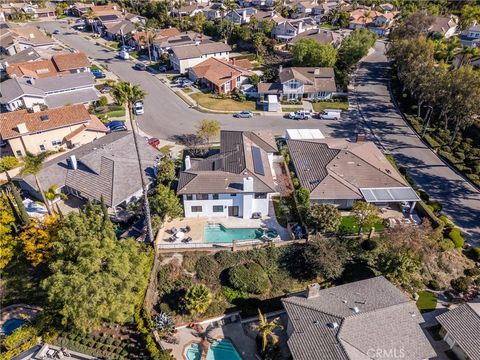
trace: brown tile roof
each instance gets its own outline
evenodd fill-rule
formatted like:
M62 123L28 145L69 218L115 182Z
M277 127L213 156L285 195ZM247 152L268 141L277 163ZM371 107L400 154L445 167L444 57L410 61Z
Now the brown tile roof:
M17 27L10 29L16 36L20 40L24 42L29 43L33 45L53 44L54 41L37 28L33 26L23 26L21 27Z
M406 182L375 145L371 142L361 142L355 143L337 139L330 139L317 141L287 140L291 157L301 184L311 191L311 199L362 199L359 188L405 187L409 187Z
M178 35L181 33L180 30L174 27L170 28L160 29L159 31L159 35L163 37L168 37Z
M68 53L53 55L52 60L55 64L59 72L66 71L90 66L90 62L85 54L81 52L76 53Z
M94 131L107 133L109 131L108 130L104 124L94 115L90 115L90 120L89 122L84 124L69 134L65 136L65 140L68 141L72 140L74 137L78 135L84 131Z
M18 137L24 135L19 133L18 125L23 123L27 126L28 134L47 131L77 124L88 123L91 119L90 115L84 105L79 104L37 112L30 113L26 110L22 110L0 114L0 135L3 140Z
M15 76L20 77L42 78L54 76L58 75L58 72L55 66L51 60L40 60L38 61L28 62L24 62L11 65L7 67L7 74L11 77Z
M195 74L198 78L204 78L217 86L221 86L232 79L237 77L241 75L248 76L252 75L253 73L246 69L244 69L227 61L212 57L210 58L191 68L191 69Z
M267 152L273 152L272 145L272 140L260 141L259 134L249 132L233 131L221 131L221 146L220 153L205 159L192 159L190 169L181 172L177 189L178 194L205 193L241 193L243 190L243 179L246 177L253 177L253 188L254 192L265 192L269 193L274 192L274 184L269 162ZM264 170L263 174L255 169L253 152L253 148L258 149ZM261 136L268 136L264 132Z

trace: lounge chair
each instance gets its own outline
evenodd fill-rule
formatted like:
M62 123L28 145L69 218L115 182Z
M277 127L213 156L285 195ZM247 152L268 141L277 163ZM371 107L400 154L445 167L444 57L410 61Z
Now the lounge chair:
M170 242L174 242L176 240L176 236L174 235L172 235L169 239Z
M173 227L168 231L172 234L175 234L178 230L174 227Z
M192 238L190 237L188 237L183 240L185 243L188 243L192 241Z

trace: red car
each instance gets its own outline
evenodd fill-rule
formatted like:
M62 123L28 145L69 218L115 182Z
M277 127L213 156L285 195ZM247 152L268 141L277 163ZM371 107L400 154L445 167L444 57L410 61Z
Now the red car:
M155 148L159 148L158 147L160 144L160 140L157 138L151 138L148 140L148 144Z

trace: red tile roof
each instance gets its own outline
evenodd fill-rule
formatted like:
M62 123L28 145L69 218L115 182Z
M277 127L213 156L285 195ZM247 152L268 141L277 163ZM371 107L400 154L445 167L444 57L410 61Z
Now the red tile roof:
M53 55L52 60L56 66L59 71L66 71L90 66L90 62L85 54L81 52L76 53L68 53Z
M204 78L216 85L220 87L225 83L233 78L237 77L241 75L250 75L254 73L237 65L236 61L234 66L231 62L229 62L212 57L193 67L192 66L192 70L198 78Z

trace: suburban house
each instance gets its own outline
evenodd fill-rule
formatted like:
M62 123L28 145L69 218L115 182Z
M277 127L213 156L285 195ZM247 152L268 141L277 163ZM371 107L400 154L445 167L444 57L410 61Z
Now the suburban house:
M396 12L392 12L384 13L368 9L357 9L350 12L349 25L349 29L366 28L380 36L384 36L388 34L395 20L394 20L398 13Z
M429 27L428 31L435 36L436 35L441 35L447 39L451 37L456 33L459 21L458 17L454 15L447 16L438 16L434 17L434 23Z
M94 3L90 3L76 2L70 6L68 11L70 15L78 17L82 17L84 15L88 12L95 6Z
M170 12L171 17L172 16L179 17L194 16L199 13L203 13L204 9L204 7L205 6L192 3L189 3L191 4L181 6L178 9L174 7Z
M116 212L117 207L125 207L131 202L139 199L143 193L142 186L132 132L125 131L108 134L45 162L43 168L38 175L41 184L46 190L55 183L58 187L58 191L81 199L99 202L103 199L105 204L110 208L112 212ZM159 159L158 152L146 142L139 139L138 143L142 161L142 170L147 176L148 183L151 184L155 175L155 169ZM17 182L22 189L37 199L41 199L34 177L30 175L22 177L16 177L12 180Z
M5 72L7 67L14 64L23 63L27 62L34 61L41 59L41 55L33 48L28 48L23 50L16 54L9 56L3 56L0 60L0 69Z
M463 46L474 47L480 47L480 23L475 23L467 29L462 32L460 36L460 41Z
M480 303L470 303L463 304L436 317L441 326L440 334L459 360L480 360Z
M22 107L31 108L36 104L41 105L45 105L50 108L61 107L70 104L89 104L98 100L99 96L98 92L95 87L95 81L93 75L89 72L71 74L40 78L36 79L32 78L21 78L15 77L2 82L2 90L0 94L0 104L3 110L14 111Z
M148 32L144 31L137 31L133 32L127 42L130 46L134 46L138 49L143 49L146 45L147 37L150 37L151 41L151 46L153 50L156 41L160 42L168 40L168 38L176 36L180 34L180 30L176 28L166 28L164 29L156 29Z
M319 28L318 29L314 29L306 31L296 36L291 40L290 44L294 45L295 44L302 39L306 38L313 39L319 43L325 45L329 45L327 44L333 45L336 49L340 46L342 41L347 35L346 31L341 32L337 31L333 31Z
M227 9L225 5L221 3L211 3L203 8L203 13L206 19L212 21L216 19L221 18L224 13Z
M362 136L358 135L356 143L342 139L287 140L290 157L301 185L310 191L310 199L312 203L325 203L335 205L342 209L350 209L355 201L364 201L381 206L385 206L391 203L401 204L408 201L411 213L419 199L415 192L376 146L373 142L363 141Z
M343 1L330 0L323 2L322 2L316 5L313 9L313 15L315 15L319 20L325 17L330 15L333 11L338 9L340 5L344 2Z
M228 20L234 23L235 24L245 24L250 22L250 18L258 11L254 8L252 7L249 7L245 8L240 8L229 11L225 16L224 19Z
M69 350L63 347L54 346L46 343L40 345L36 345L11 359L16 360L35 360L52 359L75 360L97 360L95 357L74 351Z
M323 289L317 284L310 285L305 294L289 296L281 300L287 313L288 321L286 330L288 338L287 344L294 360L339 360L396 359L421 360L438 356L419 325L425 321L414 303L384 277L381 276Z
M384 3L377 6L383 11L386 12L390 12L395 11L397 10L395 6L393 4L389 3Z
M29 3L31 4L25 4L22 8L22 12L30 16L31 19L42 19L42 20L50 18L55 18L56 14L55 7L51 6L47 6L43 8L40 8L37 4L33 4Z
M318 28L318 25L312 17L308 17L304 18L294 19L289 19L282 21L278 22L276 26L272 29L272 36L276 39L282 41L289 41L291 40L303 32Z
M249 82L249 77L254 74L251 70L251 65L248 59L236 61L234 59L228 61L212 57L190 68L188 72L189 79L194 82L198 82L203 85L209 88L214 92L221 93L228 93Z
M35 50L50 49L54 44L54 40L46 35L36 27L32 26L27 26L9 27L8 25L5 27L0 27L0 53L8 55L14 55L28 48L34 48Z
M258 91L259 95L276 95L282 99L287 100L318 99L330 99L336 90L335 76L333 68L294 67L286 68L279 67L279 83L258 83Z
M293 4L293 9L295 10L294 15L297 17L304 17L309 16L313 13L313 9L317 6L317 1L315 0L301 0Z
M47 60L30 61L9 65L6 70L9 77L11 78L16 77L20 77L36 79L41 78L55 76L62 74L70 74L84 72L89 72L90 68L90 62L85 54L80 52L78 53L68 53L53 55L51 59Z
M135 32L137 28L136 28L135 24L128 20L122 20L118 22L112 22L104 24L104 30L103 35L106 39L111 40L121 40L131 36Z
M270 11L257 11L252 17L256 19L258 22L265 21L273 21L277 25L282 22L286 21L286 19L282 17L279 13L274 10Z
M204 35L193 31L180 32L177 28L161 29L160 34L153 42L152 49L153 55L157 60L160 56L165 53L171 53L171 48L176 47L197 44L208 42L212 42L210 37Z
M202 43L180 46L176 46L171 49L170 61L175 71L179 71L180 73L184 73L194 66L197 65L207 59L213 57L229 61L229 54L231 50L230 46L222 42L206 42Z
M273 154L278 152L274 138L271 134L248 131L222 131L220 137L220 152L205 159L191 159L187 156L185 160L185 168L180 174L177 190L177 194L183 197L185 217L239 217L248 219L256 215L261 216L268 215L270 198L271 194L276 193L272 173Z
M12 112L8 112L0 114L0 131L1 141L8 142L13 154L17 157L22 157L28 152L35 154L45 151L53 151L62 148L70 148L79 146L90 142L95 139L102 137L107 133L107 129L97 117L88 113L87 109L82 105L73 105L60 108L46 110L29 112L26 110L20 110Z

